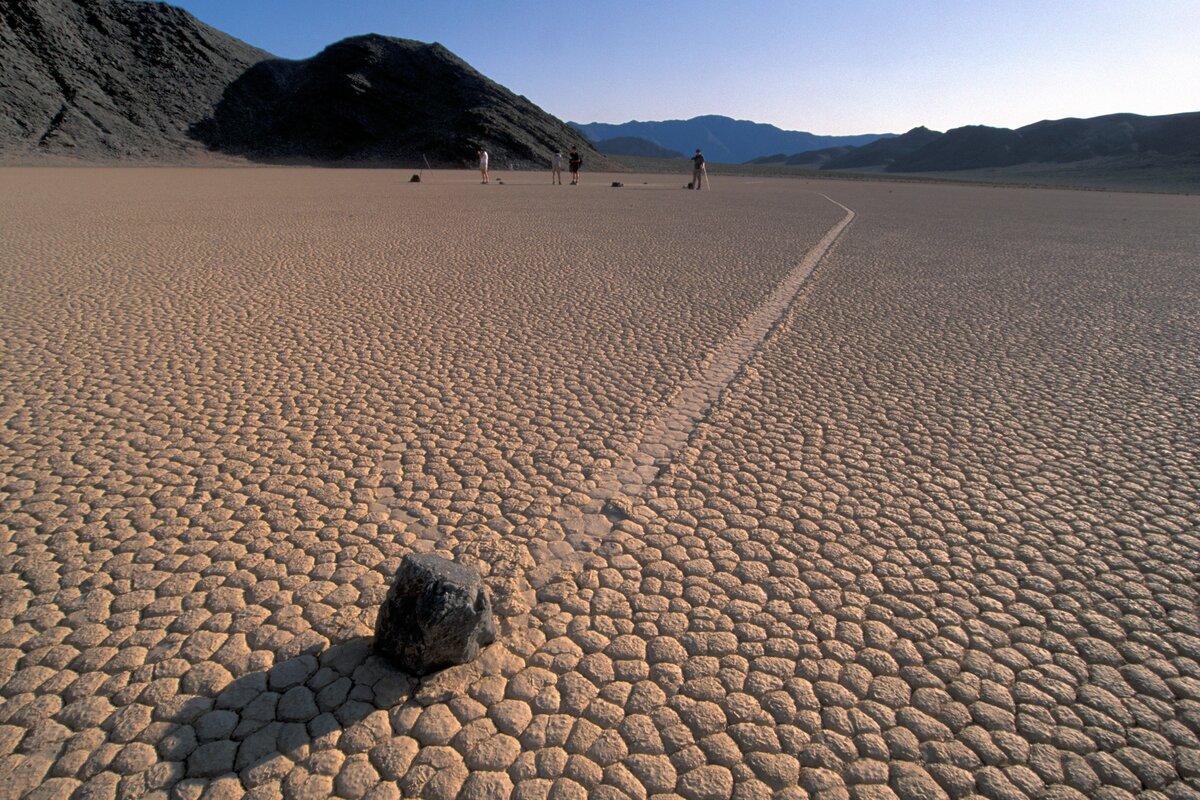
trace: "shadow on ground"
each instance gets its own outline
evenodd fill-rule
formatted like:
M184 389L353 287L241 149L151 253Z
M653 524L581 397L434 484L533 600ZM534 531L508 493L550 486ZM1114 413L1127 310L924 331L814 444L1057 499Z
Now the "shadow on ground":
M231 682L212 697L197 696L186 703L168 720L174 727L158 744L161 758L178 765L177 777L194 788L225 776L238 780L248 789L282 779L313 752L334 745L343 754L364 753L392 733L390 716L412 699L418 680L392 667L372 652L372 638L360 637L315 653L308 653L279 662L267 671L248 674Z

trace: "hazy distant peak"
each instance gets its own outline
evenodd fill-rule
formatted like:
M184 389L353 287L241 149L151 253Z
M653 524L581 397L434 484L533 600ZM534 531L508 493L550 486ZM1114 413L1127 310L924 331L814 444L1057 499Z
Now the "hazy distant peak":
M770 124L735 119L718 115L703 115L686 120L634 121L619 124L601 123L568 123L596 142L631 137L646 140L667 149L690 154L697 147L704 149L706 157L713 162L741 163L773 153L788 152L792 153L830 147L865 144L892 134L867 134L848 136L823 136L801 131L787 131Z
M1073 118L1040 121L1014 130L982 125L969 125L947 131L919 149L889 165L887 170L898 172L944 171L1014 166L1027 163L1068 163L1092 159L1156 153L1169 156L1200 152L1200 111L1181 114L1153 116L1120 113L1085 119Z

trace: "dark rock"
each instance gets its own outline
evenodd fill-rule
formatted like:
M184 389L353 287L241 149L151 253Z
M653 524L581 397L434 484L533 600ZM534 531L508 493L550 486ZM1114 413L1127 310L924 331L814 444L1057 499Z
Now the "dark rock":
M480 648L495 641L496 632L489 594L478 571L432 554L409 554L402 562L378 616L374 646L378 653L409 673L423 675L451 665L469 662L478 655Z
M624 186L623 182L615 181L612 182L612 187L615 188L620 188Z
M606 501L602 508L602 512L611 522L615 522L631 518L633 511L633 506L631 501L627 498L623 496L614 496Z
M410 179L409 183L417 183L421 182L421 178L419 174L414 174Z

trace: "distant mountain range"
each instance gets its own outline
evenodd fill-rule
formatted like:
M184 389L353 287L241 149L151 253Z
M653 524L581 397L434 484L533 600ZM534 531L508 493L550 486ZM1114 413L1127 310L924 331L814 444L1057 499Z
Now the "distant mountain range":
M649 140L638 137L613 137L595 143L596 148L606 154L622 156L632 156L665 159L681 159L685 158L684 154L661 146Z
M188 160L206 149L255 160L309 163L419 163L462 164L472 161L477 144L488 148L496 165L544 166L555 148L581 147L591 167L609 163L584 137L530 102L485 77L441 46L373 35L337 42L309 60L282 60L201 23L183 10L162 3L131 0L0 0L0 158L10 163L55 159L156 162Z
M805 132L784 130L772 125L710 115L687 120L649 121L633 121L619 124L601 123L567 123L598 144L619 137L634 137L646 140L664 148L688 155L692 154L697 147L701 148L709 162L742 163L770 153L795 153L829 147L864 145L891 134L869 134L846 136L824 136Z
M850 169L888 164L915 151L943 134L920 127L899 136L879 139L859 147L844 146L819 149L790 155L779 154L753 159L749 164L780 164L805 167L811 169Z
M605 168L621 157L681 158L702 147L709 161L789 165L812 169L905 173L1031 169L1042 175L1096 162L1131 175L1141 169L1191 174L1200 168L1200 112L1150 117L1131 114L1045 121L1015 129L969 126L941 133L918 127L902 135L822 136L718 116L659 122L566 124L481 74L440 45L372 35L343 39L308 60L283 60L201 23L186 12L163 3L137 0L0 0L0 163L58 161L159 163L189 161L210 152L264 162L320 164L470 164L477 145L487 148L498 166L545 167L553 150L580 147L590 168Z
M939 172L1010 167L1023 164L1064 164L1095 159L1128 156L1200 156L1200 111L1166 116L1142 116L1131 114L1116 114L1087 119L1072 118L1039 122L1016 129L969 125L941 133L918 127L901 136L881 140L859 147L830 148L787 155L781 154L755 159L749 163L791 165L823 170L872 169L895 173Z

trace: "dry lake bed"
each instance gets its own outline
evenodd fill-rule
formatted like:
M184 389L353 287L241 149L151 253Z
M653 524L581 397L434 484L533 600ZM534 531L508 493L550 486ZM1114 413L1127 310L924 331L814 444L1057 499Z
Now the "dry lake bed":
M686 177L587 174L581 186L550 186L549 174L497 172L487 187L472 173L386 171L259 169L3 169L0 196L0 797L645 798L1200 798L1200 197L867 182L712 178L712 192L682 192ZM418 681L370 654L373 620L402 556L433 551L479 568L492 591L502 634L475 662Z

